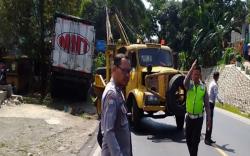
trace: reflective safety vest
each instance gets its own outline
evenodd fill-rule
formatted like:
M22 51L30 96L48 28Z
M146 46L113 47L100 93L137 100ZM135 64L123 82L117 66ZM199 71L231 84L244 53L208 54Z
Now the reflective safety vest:
M202 84L196 85L194 85L194 82L192 86L191 84L191 88L189 88L187 92L186 105L186 109L187 113L195 115L201 114L203 112L203 108L204 104L205 94L206 90L205 89L205 85L201 83Z

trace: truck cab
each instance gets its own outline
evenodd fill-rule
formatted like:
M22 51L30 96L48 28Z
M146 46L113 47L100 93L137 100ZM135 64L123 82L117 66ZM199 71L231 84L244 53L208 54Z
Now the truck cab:
M130 79L124 93L126 100L127 111L131 113L130 120L136 129L140 128L140 122L141 118L146 116L156 118L162 118L173 115L176 117L177 129L182 129L183 128L185 112L185 106L186 92L183 85L184 76L182 72L174 69L173 56L172 50L167 46L151 43L146 44L133 44L122 46L108 46L107 50L105 54L106 58L106 79L103 79L102 75L96 73L93 86L96 97L97 114L101 114L101 98L102 92L109 81L111 77L111 66L114 56L118 53L123 53L127 55L130 61L132 69L130 73Z

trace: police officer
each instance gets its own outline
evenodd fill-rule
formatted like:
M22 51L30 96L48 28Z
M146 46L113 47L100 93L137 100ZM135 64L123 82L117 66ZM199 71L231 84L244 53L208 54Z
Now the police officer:
M132 156L131 140L131 136L128 123L127 116L127 109L125 105L125 99L122 91L127 84L129 80L131 66L128 60L124 54L117 54L114 59L114 64L112 68L112 77L110 81L105 88L102 98L102 106L101 125L101 129L103 134L102 145L102 149L101 156Z
M201 75L201 69L200 67L196 65L197 60L195 60L191 68L186 76L184 80L184 85L187 91L186 106L186 113L187 111L186 120L186 140L190 156L197 156L200 139L201 131L203 122L204 110L204 106L205 106L207 122L207 127L209 128L211 124L210 112L209 103L209 98L206 89L205 85L202 83L200 79Z

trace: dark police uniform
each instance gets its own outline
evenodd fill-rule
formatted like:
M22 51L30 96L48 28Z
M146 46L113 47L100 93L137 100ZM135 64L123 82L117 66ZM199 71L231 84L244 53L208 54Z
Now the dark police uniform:
M123 94L121 88L117 87L114 82L112 78L111 80L107 85L105 88L102 98L102 106L101 127L103 135L102 150L101 155L104 156L132 156L131 141L131 136L129 128L129 125L127 117L127 110L125 104L125 99Z

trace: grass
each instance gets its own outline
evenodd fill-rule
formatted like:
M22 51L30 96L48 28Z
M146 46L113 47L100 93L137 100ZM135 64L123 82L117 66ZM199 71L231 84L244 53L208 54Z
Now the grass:
M0 143L0 148L3 148L8 146L4 143Z
M218 61L217 64L218 65L225 65L225 61L226 60L222 59Z
M95 115L91 115L87 113L82 113L80 116L81 118L89 120L97 119L97 116Z
M49 105L52 103L52 100L49 94L47 94L47 96L43 99L42 99L40 94L33 94L31 95L23 96L24 103L33 104L39 104L48 106Z
M40 104L40 100L41 101L39 98L35 97L27 96L23 96L24 103L35 104Z
M216 103L216 107L223 109L228 111L239 115L246 118L250 119L250 114L249 113L245 113L243 112L238 108L232 105L228 104L224 104Z

